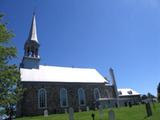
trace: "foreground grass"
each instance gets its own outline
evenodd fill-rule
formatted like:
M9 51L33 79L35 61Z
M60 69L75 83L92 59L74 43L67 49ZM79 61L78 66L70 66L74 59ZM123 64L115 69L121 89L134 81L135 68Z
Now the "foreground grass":
M153 116L152 116L148 118L147 117L146 111L145 109L145 105L140 105L134 106L131 108L127 107L123 107L116 109L117 108L113 109L115 111L116 119L117 120L160 120L160 104L156 104L154 108L152 105L152 108ZM18 118L15 120L69 120L68 114L52 114L47 117L42 116L28 117ZM95 115L95 120L100 120L99 113L98 109L97 111L82 112L78 112L74 113L74 119L77 120L92 120L91 115L93 112ZM103 112L103 119L101 119L102 120L108 120L108 113L109 109L104 109Z

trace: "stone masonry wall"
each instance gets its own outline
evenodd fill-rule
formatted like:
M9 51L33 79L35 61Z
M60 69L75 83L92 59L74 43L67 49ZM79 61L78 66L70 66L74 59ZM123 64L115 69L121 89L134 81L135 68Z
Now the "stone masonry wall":
M24 96L21 102L21 108L20 110L21 116L34 115L38 115L43 114L44 109L39 109L38 106L38 90L42 88L45 88L47 92L47 108L44 108L48 110L49 114L58 113L64 113L65 109L69 109L67 108L72 107L74 108L74 111L78 111L80 108L82 111L87 109L86 108L88 105L90 109L94 109L95 108L94 93L94 88L98 88L100 92L101 97L113 97L113 90L111 86L110 87L106 87L103 83L65 83L39 82L23 82L23 87L27 89L26 90L23 96ZM68 99L68 107L60 107L60 88L64 88L67 89ZM78 90L79 88L83 88L85 91L86 101L86 105L84 106L79 106L78 97Z

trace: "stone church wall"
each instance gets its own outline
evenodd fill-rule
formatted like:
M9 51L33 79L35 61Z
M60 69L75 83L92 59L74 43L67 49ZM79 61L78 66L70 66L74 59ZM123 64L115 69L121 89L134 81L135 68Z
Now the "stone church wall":
M102 83L65 83L39 82L23 82L23 87L27 89L26 90L23 96L24 96L22 100L18 111L22 111L18 113L22 114L20 116L34 115L38 115L43 114L44 110L47 109L50 115L51 114L60 113L64 113L66 108L67 110L69 107L73 107L74 109L74 111L78 111L79 109L83 111L86 110L87 105L90 109L95 109L94 90L94 88L98 88L100 92L100 96L103 97L114 97L113 92L114 94L112 87L110 86L106 86ZM47 93L47 108L43 109L39 109L38 106L38 90L40 89L42 88L46 89ZM60 107L60 88L64 88L67 89L68 97L68 107ZM78 95L78 90L79 88L83 88L85 91L86 101L86 105L84 106L79 106Z

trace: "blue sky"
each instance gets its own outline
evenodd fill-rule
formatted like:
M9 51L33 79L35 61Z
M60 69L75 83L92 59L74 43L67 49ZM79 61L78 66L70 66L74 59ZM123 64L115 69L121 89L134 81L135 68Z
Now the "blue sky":
M160 9L160 4L159 0L22 0L1 0L0 11L5 13L5 19L8 23L8 28L13 30L16 36L13 40L14 45L16 45L18 49L18 57L15 62L20 63L23 56L23 45L28 36L32 17L33 10L35 9L36 11L38 38L41 45L40 48L41 64L60 66L69 66L80 67L95 68L104 76L109 77L108 68L113 67L115 74L118 88L132 88L143 94L150 92L155 95L158 83L160 82Z

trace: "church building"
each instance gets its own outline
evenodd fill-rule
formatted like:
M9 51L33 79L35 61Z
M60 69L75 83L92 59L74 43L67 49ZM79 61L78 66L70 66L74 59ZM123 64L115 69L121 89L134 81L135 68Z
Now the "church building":
M116 87L112 84L105 78L95 69L91 68L82 68L64 67L54 66L40 65L40 56L39 52L40 44L37 37L36 20L35 15L33 15L30 32L29 31L29 36L24 45L24 56L20 65L21 83L25 91L22 99L18 105L17 109L19 116L36 115L40 115L44 113L44 110L48 110L49 114L59 113L63 113L67 111L70 106L76 111L85 111L87 107L90 109L94 109L98 107L98 103L97 102L99 98L115 98L117 93Z

